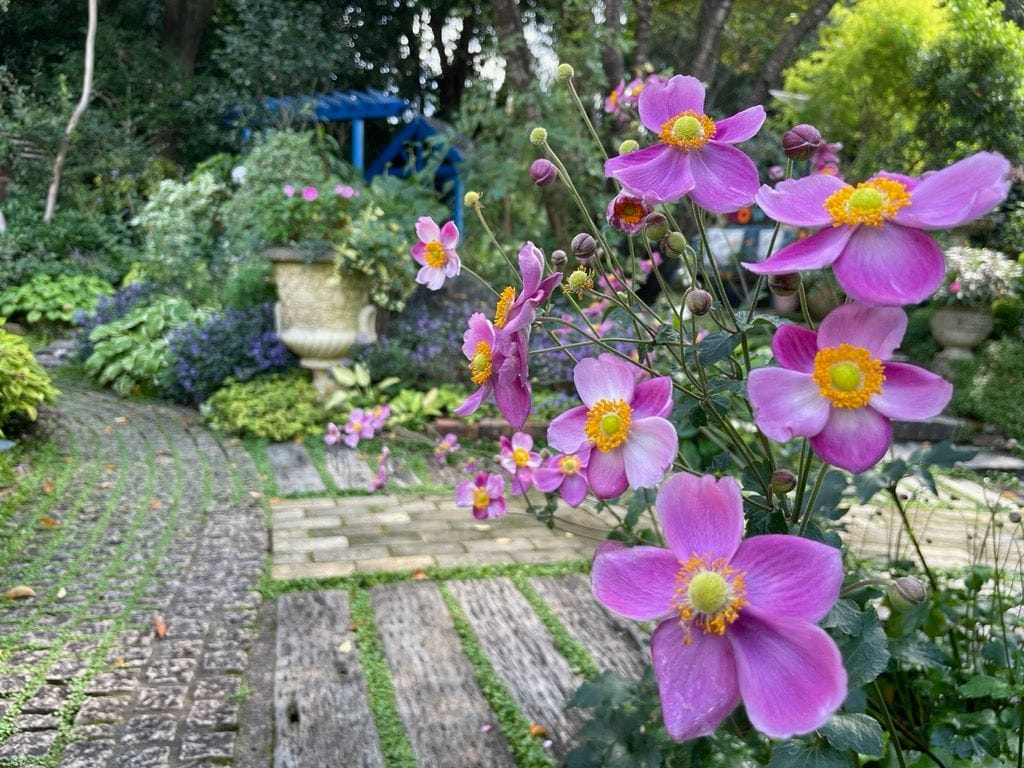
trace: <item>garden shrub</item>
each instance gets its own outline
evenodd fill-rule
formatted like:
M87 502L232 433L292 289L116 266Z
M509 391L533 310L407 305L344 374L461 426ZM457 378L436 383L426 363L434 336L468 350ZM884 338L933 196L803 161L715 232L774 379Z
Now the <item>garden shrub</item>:
M930 321L935 309L929 305L911 309L908 313L908 320L907 329L899 349L913 363L926 366L930 365L936 354L940 351L941 347L931 334Z
M109 296L101 296L92 312L81 311L75 314L72 321L80 328L76 338L78 359L83 362L93 353L94 345L89 337L93 330L101 325L105 325L125 315L138 303L152 296L155 290L153 286L147 283L133 283L119 289Z
M321 434L325 427L327 417L314 386L299 373L289 375L275 375L243 382L230 381L201 405L200 409L204 422L213 428L234 434L280 441Z
M20 337L0 330L0 437L4 437L4 427L17 418L34 422L38 416L38 406L43 403L51 403L59 393L51 384L49 376L36 361L24 340Z
M26 283L9 288L0 293L0 316L20 316L30 325L44 321L52 323L70 323L77 312L92 309L100 297L114 293L114 288L110 283L92 275L61 275L54 278L47 274L39 274Z
M1007 337L989 343L979 355L976 369L970 377L957 375L954 387L963 387L964 397L971 412L984 421L997 426L1010 436L1024 436L1024 410L1020 407L1024 399L1024 340Z
M269 304L259 308L244 310L231 310L213 315L203 321L190 323L172 331L167 339L173 362L165 376L164 391L172 399L180 403L196 404L204 401L229 378L242 383L261 373L280 370L294 363L294 358L288 351L274 330L272 308Z

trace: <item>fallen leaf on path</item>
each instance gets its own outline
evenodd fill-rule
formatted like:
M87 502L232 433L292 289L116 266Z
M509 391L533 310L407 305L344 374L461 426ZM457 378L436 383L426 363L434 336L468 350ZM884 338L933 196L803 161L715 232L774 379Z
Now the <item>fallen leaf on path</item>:
M159 509L162 505L162 501L159 499L153 499L150 504L151 509Z
M115 668L120 668L125 666L125 659L123 656L119 656L114 659L112 663Z
M281 499L274 497L269 499L269 504L274 505L280 504L281 503Z
M52 493L56 486L55 482L51 481L47 481L43 484L42 489L43 493L48 493L46 494Z
M114 419L115 423L123 425L129 424L129 419L124 416L119 416Z
M46 528L52 529L56 529L61 525L60 521L56 519L49 516L43 516L39 521L40 525Z
M35 592L30 586L19 585L8 590L4 593L3 597L10 600L19 599L28 599L36 596Z
M545 738L548 734L547 729L543 726L539 724L535 723L531 723L529 730L530 735L536 737L541 738Z
M109 489L115 484L111 481L104 481L98 484L98 489Z
M411 574L411 580L425 580L429 579L429 575L427 573L424 569L416 569Z
M59 600L64 598L67 594L66 588L61 587L56 594L56 599Z
M167 626L162 616L157 615L153 617L154 633L157 639L165 639L167 632Z
M249 494L251 498L256 499L261 499L263 496L262 492L250 491Z
M111 434L113 431L113 427L111 426L105 426L101 431L105 434Z
M338 646L337 650L341 653L346 654L350 653L353 648L353 644L350 640L346 640Z

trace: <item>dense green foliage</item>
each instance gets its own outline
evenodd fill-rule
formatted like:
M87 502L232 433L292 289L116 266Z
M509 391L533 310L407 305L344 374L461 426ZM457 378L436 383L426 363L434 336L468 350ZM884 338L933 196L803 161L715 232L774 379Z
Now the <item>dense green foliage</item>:
M319 403L316 390L310 382L300 375L277 375L241 383L230 381L200 406L204 421L213 428L238 435L264 438L274 441L283 441L304 436L318 435L323 432L327 419L323 406Z
M38 416L38 408L41 404L52 402L59 392L51 385L49 377L36 361L24 340L20 337L0 330L0 438L4 437L4 429L14 418L34 422Z
M114 287L105 280L89 275L62 275L52 278L48 274L40 273L24 284L12 287L0 292L0 316L23 318L28 323L33 324L42 321L53 323L70 323L76 312L90 310L94 307L101 296L106 296L114 293Z
M954 402L958 409L983 421L996 425L1008 435L1019 437L1024 434L1024 409L1020 408L1024 400L1024 342L1018 337L1007 337L990 342L984 347L976 360L962 370L955 383L959 385Z

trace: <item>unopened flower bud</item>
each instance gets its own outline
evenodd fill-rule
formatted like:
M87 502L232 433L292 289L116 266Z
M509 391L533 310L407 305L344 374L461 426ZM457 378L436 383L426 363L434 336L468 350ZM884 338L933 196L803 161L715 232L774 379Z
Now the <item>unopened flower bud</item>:
M1022 518L1020 512L1016 511L1011 511L1008 516L1010 522L1016 524L1021 522Z
M547 140L547 132L545 128L541 127L534 127L529 134L530 141L535 145L543 145Z
M927 589L920 580L912 576L904 576L895 580L890 586L887 592L889 601L895 611L907 611L925 602L927 598Z
M639 143L633 139L626 139L620 145L618 151L620 155L626 155L639 149Z
M707 314L710 310L713 303L713 297L708 291L701 289L695 289L690 291L686 294L685 301L686 306L693 315L700 316Z
M571 250L577 259L585 259L593 255L596 249L596 241L589 233L579 233L573 239L571 243Z
M551 261L554 266L560 266L564 265L567 261L567 255L565 251L560 249L552 252L551 257Z
M801 277L799 273L783 273L785 274L770 275L768 279L768 287L772 294L781 297L786 297L795 295L799 290L801 283Z
M556 78L559 80L568 80L574 76L574 69L569 63L560 63L556 70Z
M669 222L666 216L659 212L655 211L647 215L643 221L643 231L648 240L654 241L662 239L668 234Z
M685 252L688 245L686 238L681 232L675 231L670 231L665 238L665 248L671 255L681 255Z
M786 468L778 468L772 473L770 481L770 486L773 492L782 496L795 488L797 480L796 475L790 470Z
M540 158L532 162L530 169L530 178L539 186L544 186L554 181L557 177L557 169L548 159Z
M820 132L813 126L806 124L798 124L785 133L782 140L782 145L785 156L793 160L806 160L810 158L821 142L822 138Z
M464 204L471 207L477 205L480 199L480 194L477 192L472 190L465 193L464 198Z

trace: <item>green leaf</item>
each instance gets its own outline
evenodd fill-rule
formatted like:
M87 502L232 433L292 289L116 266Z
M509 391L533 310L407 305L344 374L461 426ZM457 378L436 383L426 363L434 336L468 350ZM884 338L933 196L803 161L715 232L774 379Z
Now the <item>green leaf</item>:
M923 451L920 456L920 463L945 468L951 468L955 463L969 461L979 452L975 449L956 446L947 441L941 441Z
M844 665L847 671L849 688L856 688L872 681L887 668L890 657L885 632L873 610L861 613L859 630L857 635L846 638L840 638L838 643L844 659Z
M42 318L42 312L37 309L33 309L26 314L26 321L30 323L34 323L38 321Z
M795 740L789 740L776 745L772 752L767 768L849 768L850 763L848 755L824 744Z
M875 719L865 714L838 713L820 729L829 744L839 750L851 750L860 754L872 757L882 757L883 749L882 727Z
M879 473L872 471L868 471L853 477L853 483L856 491L858 500L861 504L867 503L874 495L886 487L887 484L884 479Z
M959 686L958 691L967 698L976 698L989 697L999 699L1009 698L1014 692L1014 688L1003 680L987 675L975 675L966 684Z
M660 326L655 336L653 343L657 345L678 345L680 340L679 332L675 328L668 324Z
M701 365L706 367L728 358L739 343L740 337L735 334L730 334L721 331L712 333L707 336L694 347L698 359Z

